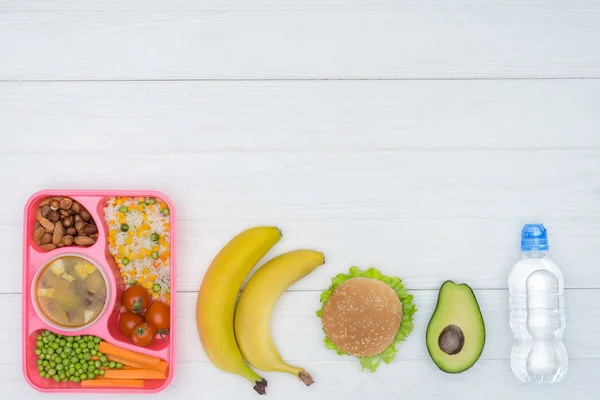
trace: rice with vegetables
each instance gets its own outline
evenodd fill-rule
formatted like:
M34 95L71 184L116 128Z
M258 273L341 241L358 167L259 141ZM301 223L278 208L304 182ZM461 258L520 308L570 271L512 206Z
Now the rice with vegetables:
M114 197L108 199L107 205L104 210L109 230L108 238L109 250L118 265L126 287L137 284L141 285L147 289L153 299L160 299L168 304L170 303L170 211L166 203L157 198L149 197Z

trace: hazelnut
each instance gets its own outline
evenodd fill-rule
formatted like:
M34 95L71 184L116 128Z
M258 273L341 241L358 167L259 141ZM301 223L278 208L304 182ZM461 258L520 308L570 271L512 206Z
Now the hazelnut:
M89 212L86 210L81 210L81 212L79 213L81 217L81 219L87 222L89 222L91 220L91 216Z
M74 224L74 220L72 216L66 216L62 221L65 228L68 228L73 226Z
M90 236L97 233L98 231L95 225L91 224L89 224L82 228L80 232L83 235Z
M41 243L42 245L47 244L52 242L53 235L50 233L46 233L42 235L41 239Z
M63 238L62 243L66 246L70 246L72 245L74 241L74 237L70 235L65 235Z
M58 210L60 206L60 202L57 200L52 200L50 203L50 208L53 210Z
M41 207L41 214L43 217L47 217L49 212L51 211L51 209L49 205L47 204Z
M56 210L51 210L48 215L47 219L51 222L54 223L59 220L60 216L60 213Z
M59 209L60 214L63 218L68 216L71 215L71 211L69 210L60 209L60 211Z
M61 209L65 210L70 209L73 203L72 199L66 197L61 200L60 199L59 205Z
M87 226L87 223L83 221L77 221L75 224L75 229L79 232L81 232L83 228Z
M67 232L67 234L71 236L75 236L77 234L77 230L73 227L69 227L66 232Z
M95 240L99 239L98 238L98 233L94 233L96 234L92 234L90 237Z
M78 202L74 201L72 203L71 209L74 213L79 214L82 208L80 204Z
M75 222L81 221L81 216L80 218L79 214L76 214L74 217Z

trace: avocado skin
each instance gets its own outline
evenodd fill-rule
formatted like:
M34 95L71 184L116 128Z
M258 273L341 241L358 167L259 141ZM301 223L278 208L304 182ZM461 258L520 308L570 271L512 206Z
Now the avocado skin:
M429 322L426 333L426 343L429 354L433 361L440 370L452 374L461 373L472 367L479 359L483 351L486 339L485 324L478 302L472 289L466 284L458 284L448 279L441 285L435 310ZM449 355L443 352L438 343L438 339L441 333L448 325L455 325L461 328L465 337L465 345L457 355Z

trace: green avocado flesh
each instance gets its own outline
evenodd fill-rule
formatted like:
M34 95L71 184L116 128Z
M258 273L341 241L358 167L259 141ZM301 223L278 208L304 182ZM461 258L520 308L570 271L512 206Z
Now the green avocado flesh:
M456 284L451 281L446 281L440 288L437 305L427 328L426 337L427 348L434 363L442 370L448 373L460 373L472 367L479 358L485 345L485 328L479 305L471 288L465 284Z

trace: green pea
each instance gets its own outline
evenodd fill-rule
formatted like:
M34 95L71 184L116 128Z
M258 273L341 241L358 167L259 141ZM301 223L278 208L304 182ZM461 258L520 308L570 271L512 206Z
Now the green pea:
M49 368L48 375L52 376L56 374L56 370L53 368L51 368L50 370Z
M42 363L43 366L48 366L49 364L50 363L46 360L43 360Z
M40 365L38 367L38 371L41 372L45 370L44 366Z
M80 359L76 356L72 356L70 360L72 364L77 364L79 360Z
M110 361L108 364L108 365L110 369L114 369L116 367L116 363L114 361Z
M164 290L166 291L165 292L166 294L170 294L170 289L168 288Z
M47 360L50 360L52 357L52 355L48 354L47 354L43 357Z
M95 348L96 351L98 351L100 346L99 344L95 344L94 348Z
M104 353L103 353L99 351L97 353L97 357L102 358L100 357L104 356Z
M76 374L79 375L83 374L83 370L84 369L80 368L78 370L77 368Z
M97 369L99 369L102 365L101 361L97 360L94 364Z
M60 371L64 370L64 366L61 362L61 364L57 364L56 367L57 370Z
M159 256L160 255L156 252L152 252L151 255L153 259L157 259Z
M93 357L94 356L97 354L97 350L96 349L92 349L91 351L90 349L90 353Z
M68 380L66 377L60 381L63 383L64 383L68 382Z
M42 359L38 359L36 362L36 363L38 366L42 366L43 365L43 361Z
M116 369L121 369L123 368L123 364L119 362L117 362L116 365Z
M60 382L60 377L57 375L53 376L52 379L56 382Z
M88 361L91 357L91 354L89 353L84 353L84 360Z
M160 238L160 235L156 233L152 233L150 236L150 239L154 242L158 242Z
M60 340L59 344L64 347L66 345L66 341L64 338Z
M67 373L71 375L75 374L76 370L76 369L72 367L70 368L69 369Z
M49 342L54 342L56 340L56 336L54 334L50 334L48 337Z
M83 373L80 375L80 379L82 380L86 380L87 378L87 374Z
M56 363L52 361L50 362L49 363L50 368L54 368L56 365Z
M98 337L94 337L94 343L100 343L101 341L102 340Z
M101 376L104 376L105 372L105 371L101 369L101 371L100 369L98 374Z
M42 342L46 344L50 342L49 341L47 337L44 337L42 340Z
M42 348L44 345L43 341L39 340L36 343L36 347L38 348Z
M36 355L38 356L42 354L42 353L41 349L36 349L35 352Z
M93 380L95 378L95 374L93 372L89 372L88 374L88 378L89 380Z
M60 379L62 380L66 378L66 373L63 371L62 370L59 374Z
M137 282L137 280L133 279L135 280L131 280L129 283L129 285L135 285Z
M67 337L66 338L67 342L73 342L73 337L69 336Z
M160 285L156 284L153 287L153 291L155 292L159 292L161 289Z
M126 257L123 257L122 260L122 264L125 265L129 264L130 260Z
M122 205L119 210L121 212L126 213L128 211L128 207L124 205Z
M53 348L48 348L47 350L47 354L51 355L55 353L55 352Z
M51 345L51 348L55 350L57 350L59 348L59 344L57 342L53 342Z
M55 357L54 355L53 361L58 364L59 363L63 362L62 361L62 358L60 356L56 355Z
M129 229L129 225L125 223L123 223L122 225L121 223L120 230L123 232L127 232Z
M143 207L147 205L148 204L144 201L140 201L138 204Z
M74 366L74 367L76 370L80 370L82 367L82 366L78 361Z
M152 197L151 197L147 199L147 203L151 205L156 203L155 199Z
M68 355L72 354L73 351L72 348L69 347L65 347L63 351L64 354L68 356Z
M80 349L79 347L75 349L75 354L81 354L82 352L81 347Z
M95 365L92 365L88 366L87 370L88 372L92 372L95 371L96 368Z
M77 383L80 382L80 378L76 376L73 376L71 380L73 383Z
M77 341L81 341L82 337L79 335L78 335L74 337L74 340Z
M77 348L79 348L79 344L78 342L74 342L72 345L72 347L76 349Z
M165 216L169 216L170 215L170 211L169 208L165 208L163 211L163 213Z
M93 341L89 341L87 344L87 348L89 349L93 349L95 347L95 343Z

